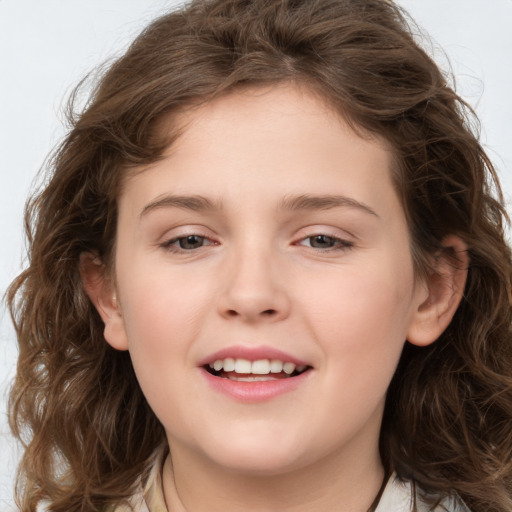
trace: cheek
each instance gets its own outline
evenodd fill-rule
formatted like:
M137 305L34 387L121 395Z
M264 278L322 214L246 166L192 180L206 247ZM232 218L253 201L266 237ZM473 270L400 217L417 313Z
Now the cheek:
M412 268L405 265L400 273L397 267L383 265L380 267L376 266L359 269L354 267L340 269L338 278L332 278L325 286L309 296L307 305L303 304L304 315L308 323L308 328L315 333L328 364L337 366L336 375L349 375L354 377L354 381L360 381L362 376L372 374L379 378L389 379L393 373L405 341L412 310Z
M211 296L207 279L193 279L179 271L171 272L165 265L153 266L149 269L145 269L138 265L133 265L132 269L119 279L123 285L120 291L122 309L129 339L135 345L142 340L146 343L158 340L159 347L164 340L169 340L180 334L179 339L186 339L188 331L192 330L197 324L193 321L199 317L205 308L205 298Z
M143 278L134 277L122 280L123 288L119 289L122 309L130 354L139 380L142 386L147 382L153 385L155 375L167 375L170 379L192 363L189 356L191 347L198 334L201 323L201 319L211 307L204 299L212 296L205 281L186 280L177 275L168 276L163 272L148 272L144 274L139 273Z
M199 298L206 293L199 285L187 286L178 279L168 281L161 279L149 279L139 282L132 282L129 288L124 289L126 300L122 304L130 356L140 386L150 406L163 425L173 425L186 431L196 419L193 410L188 414L180 414L185 404L190 404L197 400L193 387L184 385L193 362L190 356L194 341L197 337L200 321L206 308ZM175 283L175 287L168 284Z

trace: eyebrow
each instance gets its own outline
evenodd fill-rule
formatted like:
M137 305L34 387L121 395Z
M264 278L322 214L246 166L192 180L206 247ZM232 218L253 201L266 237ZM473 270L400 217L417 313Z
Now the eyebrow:
M288 196L283 199L280 205L280 209L292 211L305 210L326 210L341 207L355 208L378 218L378 214L370 207L364 203L348 197L340 195L317 195L303 194L296 196ZM178 208L193 211L217 211L222 209L222 203L219 201L213 201L201 195L175 195L169 194L157 198L146 205L140 213L140 218L155 210L163 208Z
M380 217L372 208L364 203L348 197L340 195L316 195L304 194L304 195L285 197L282 202L281 207L286 210L324 210L341 207L345 207L354 208L360 210L378 218Z
M186 210L197 211L219 210L222 208L220 202L215 202L203 196L197 195L186 196L182 195L164 195L166 196L161 196L147 204L142 210L140 214L140 218L155 210L163 208L178 208Z

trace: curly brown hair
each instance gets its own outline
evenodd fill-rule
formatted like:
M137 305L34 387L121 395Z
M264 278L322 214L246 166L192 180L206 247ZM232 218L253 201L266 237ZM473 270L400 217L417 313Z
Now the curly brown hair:
M111 263L116 238L117 200L124 175L134 166L157 160L172 141L156 137L156 126L162 118L239 86L295 81L317 91L356 131L377 134L392 144L396 165L394 177L408 220L416 272L427 272L429 256L438 252L446 235L455 234L466 242L471 263L464 297L450 326L436 342L424 348L406 344L387 397L380 442L381 456L386 469L414 482L431 496L443 497L456 491L474 512L512 511L512 260L503 231L508 220L495 170L479 143L473 113L450 86L446 77L414 40L412 24L398 6L387 0L197 0L154 21L101 77L81 113L73 114L73 101L83 85L78 87L70 103L70 131L49 162L50 175L43 189L26 204L26 223L29 245L29 266L10 286L8 298L19 341L19 358L16 378L10 397L10 420L13 431L26 447L18 472L18 502L22 511L33 511L44 501L52 512L102 510L129 497L149 469L155 451L166 439L162 428L139 388L128 353L115 351L104 341L102 321L84 291L79 270L80 254L95 251L106 264Z

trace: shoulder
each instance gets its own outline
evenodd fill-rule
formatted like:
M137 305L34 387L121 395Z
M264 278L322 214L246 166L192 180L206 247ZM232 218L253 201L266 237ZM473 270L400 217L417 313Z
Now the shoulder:
M375 512L411 512L413 509L413 487L410 482L401 481L394 473L390 478L382 495ZM433 510L417 496L416 501L416 508L417 512L470 512L466 505L460 499L455 496L445 499L438 505Z

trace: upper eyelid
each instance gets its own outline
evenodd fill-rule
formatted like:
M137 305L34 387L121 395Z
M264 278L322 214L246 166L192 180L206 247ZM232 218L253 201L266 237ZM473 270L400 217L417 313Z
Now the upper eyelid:
M185 238L189 236L200 236L205 238L212 239L216 237L215 233L212 234L212 230L206 227L199 225L185 225L181 226L177 226L166 230L159 238L164 241L168 241L174 239Z
M302 228L297 232L296 239L299 240L321 235L323 235L349 242L350 241L352 242L358 239L358 236L347 230L336 227L316 225L313 225Z

